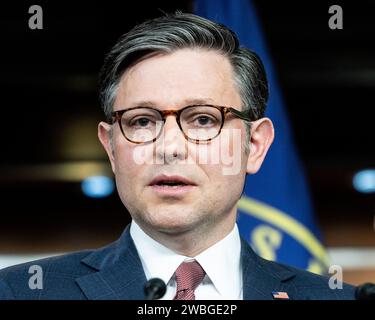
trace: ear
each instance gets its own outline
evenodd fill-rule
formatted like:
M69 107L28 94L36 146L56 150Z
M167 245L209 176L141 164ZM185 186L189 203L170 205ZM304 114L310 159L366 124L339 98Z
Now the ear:
M269 118L262 118L258 120L251 123L250 149L247 161L247 170L246 170L248 174L255 174L260 168L266 155L268 150L272 143L274 138L274 128L272 122Z
M111 143L111 139L112 131L113 129L111 125L105 122L100 122L98 126L98 137L106 152L110 160L113 173L115 174L115 156L113 148L113 143Z

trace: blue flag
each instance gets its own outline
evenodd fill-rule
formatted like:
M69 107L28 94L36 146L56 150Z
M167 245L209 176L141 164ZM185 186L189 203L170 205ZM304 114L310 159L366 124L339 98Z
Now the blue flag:
M247 176L244 194L238 204L239 213L237 222L241 234L251 245L258 254L267 259L276 261L291 265L317 273L325 273L329 263L326 252L320 241L320 237L314 217L308 188L305 178L302 165L297 154L282 97L267 49L255 8L250 0L195 0L195 13L201 16L223 24L233 30L238 36L242 45L256 52L264 63L270 87L270 97L268 102L266 114L273 121L275 129L275 139L268 153L260 171L255 175Z

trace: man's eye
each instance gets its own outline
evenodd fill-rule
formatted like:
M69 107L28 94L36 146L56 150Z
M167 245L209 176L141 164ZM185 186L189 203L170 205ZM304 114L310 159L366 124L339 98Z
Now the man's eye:
M210 127L214 125L216 125L217 121L218 120L210 116L206 115L202 115L195 117L195 118L193 122L195 126L202 127Z
M150 120L146 118L142 118L138 120L137 119L137 123L141 126L147 126L149 124Z
M130 126L134 127L138 127L145 128L153 125L155 121L152 119L145 117L140 117L138 118L132 119L129 123Z

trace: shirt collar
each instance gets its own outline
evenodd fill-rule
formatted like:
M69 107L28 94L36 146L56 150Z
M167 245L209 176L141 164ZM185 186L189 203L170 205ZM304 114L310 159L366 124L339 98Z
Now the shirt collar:
M130 233L140 257L140 258L147 280L154 278L161 278L165 283L169 282L178 266L187 258L185 256L177 254L173 251L157 242L149 236L132 220L130 228Z
M239 232L236 224L232 231L223 239L218 242L195 257L194 259L198 261L217 290L223 296L234 296L239 295L242 284L242 271L240 262L241 244ZM130 228L130 233L139 254L145 273L147 279L158 277L166 283L170 281L173 276L176 268L184 261L193 259L192 258L180 255L159 243L150 237L132 220ZM229 280L228 275L233 275Z
M219 293L223 296L227 296L234 297L240 294L240 291L242 287L242 270L240 261L241 249L241 242L237 225L235 225L233 229L226 237L195 257L195 258L201 265Z

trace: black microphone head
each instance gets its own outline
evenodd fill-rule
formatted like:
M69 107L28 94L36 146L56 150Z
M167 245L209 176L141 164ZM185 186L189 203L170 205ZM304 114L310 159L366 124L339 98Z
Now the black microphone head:
M375 300L375 284L371 283L364 283L356 288L355 293L355 298L358 300Z
M146 297L147 300L150 300L159 299L165 295L166 291L166 285L163 280L162 280L158 278L152 278L145 283L144 290Z

